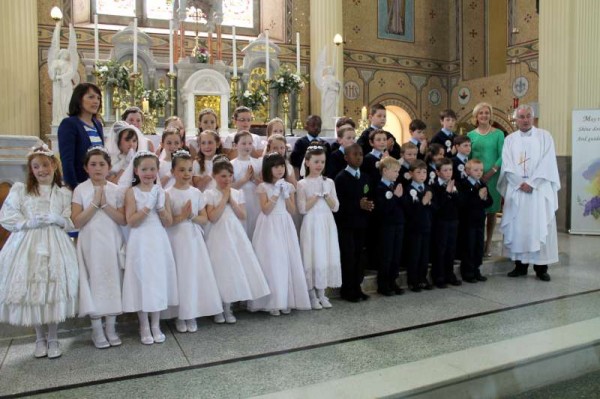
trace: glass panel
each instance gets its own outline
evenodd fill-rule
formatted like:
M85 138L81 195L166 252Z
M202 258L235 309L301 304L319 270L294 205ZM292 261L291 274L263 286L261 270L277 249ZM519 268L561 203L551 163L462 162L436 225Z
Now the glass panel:
M223 25L249 28L253 28L253 10L254 4L253 0L223 0ZM172 1L164 0L146 0L146 14L147 18L152 19L167 20L172 18ZM197 22L195 15L196 9L193 7L189 7L187 22ZM203 18L199 23L207 23ZM118 2L118 0L113 0L113 2ZM117 14L121 16L126 14Z
M135 9L135 0L96 0L96 13L98 14L124 16L133 17Z
M173 6L173 1L161 0L146 0L146 14L147 18L152 19L168 20L172 18Z

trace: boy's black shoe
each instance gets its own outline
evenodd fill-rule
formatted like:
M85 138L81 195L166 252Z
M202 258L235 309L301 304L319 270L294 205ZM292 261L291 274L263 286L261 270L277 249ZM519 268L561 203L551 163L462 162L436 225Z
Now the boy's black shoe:
M480 274L476 276L475 275L475 279L478 281L482 282L487 281L487 277L483 276Z
M547 282L551 281L550 275L546 272L542 272L544 273L538 273L537 276L541 281Z
M516 268L507 274L508 277L518 277L527 275L527 270L522 271L524 270L517 268Z
M392 288L393 292L397 295L401 295L404 294L405 291L403 289L396 285L395 284Z
M377 290L378 293L384 296L392 296L395 294L390 290Z
M437 288L442 289L448 288L447 284L445 283L437 283L435 284Z
M477 283L477 279L473 277L468 277L470 278L463 278L463 282L464 281L468 283Z
M410 286L410 290L413 292L417 292L415 293L421 292L421 289L419 285L413 285L415 286Z
M366 300L367 300L371 297L370 296L361 291L359 294L359 299Z
M460 280L455 278L455 279L450 280L449 283L450 284L454 286L460 286L462 285L462 281Z

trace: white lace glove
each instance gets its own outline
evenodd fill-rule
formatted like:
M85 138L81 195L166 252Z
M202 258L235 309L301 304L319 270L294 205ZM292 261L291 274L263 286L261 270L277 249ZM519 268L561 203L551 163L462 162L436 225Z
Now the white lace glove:
M291 189L289 184L285 184L285 181L282 187L282 194L286 200L287 199L290 198L291 190Z
M159 187L158 190L156 203L156 207L157 211L161 211L164 210L165 206L166 197L165 196L165 190ZM158 188L158 185L154 186Z
M279 179L274 185L277 190L275 191L278 191L280 195L283 194L286 185L284 179Z
M158 195L160 187L158 185L154 185L149 194L144 206L150 210L154 209L156 207L157 203Z
M62 228L66 227L66 223L65 218L61 216L56 214L46 214L40 216L38 220L42 223L40 224L52 225L56 225Z
M131 148L128 152L125 158L125 167L132 161L134 157L136 152L135 152L133 148Z
M15 227L17 231L32 229L38 228L44 225L38 215L34 215L32 218L28 219L22 221L17 223Z

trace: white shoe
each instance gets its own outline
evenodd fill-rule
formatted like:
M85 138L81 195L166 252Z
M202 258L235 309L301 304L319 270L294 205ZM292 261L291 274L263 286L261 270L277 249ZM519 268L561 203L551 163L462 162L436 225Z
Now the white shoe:
M34 357L37 358L42 358L47 356L48 352L48 346L47 342L45 338L41 338L41 339L36 340L36 347L34 353Z
M151 334L150 329L146 328L141 328L140 331L140 335L142 344L147 345L151 345L154 343L154 339Z
M322 307L328 309L328 308L332 308L332 305L329 300L326 296L322 296L324 297L320 297L319 300Z
M187 331L193 333L197 331L197 324L196 319L188 319L190 320L186 320Z
M59 358L62 354L59 344L58 340L48 340L47 342L48 346L47 351L47 357L50 359Z
M228 324L232 324L236 323L237 320L236 319L232 312L225 312L224 314L225 322Z
M166 337L162 332L160 329L160 327L152 327L151 330L154 343L161 343L165 342L166 338Z
M105 337L103 331L101 336L97 335L93 332L91 337L94 344L96 348L101 349L105 349L110 347L110 344Z
M186 323L186 321L181 319L177 318L175 322L176 330L181 333L184 333L188 331Z
M111 347L112 346L119 346L123 343L122 342L120 338L116 333L117 332L108 332L107 330L106 335L106 337Z
M223 313L222 313L215 315L213 321L218 324L222 324L225 323L225 318Z
M280 316L281 314L282 313L278 310L272 310L269 312L271 316Z
M287 315L291 313L291 309L287 308L288 309L281 310L281 313Z
M323 307L317 298L312 298L311 300L310 298L311 308L314 310L319 310L323 309Z

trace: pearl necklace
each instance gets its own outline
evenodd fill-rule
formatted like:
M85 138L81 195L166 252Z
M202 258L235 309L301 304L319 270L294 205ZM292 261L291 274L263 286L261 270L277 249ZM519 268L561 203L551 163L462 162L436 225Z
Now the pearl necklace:
M484 136L490 133L492 129L492 126L490 125L488 125L488 127L485 132L481 131L479 127L476 129L479 134L483 136Z

